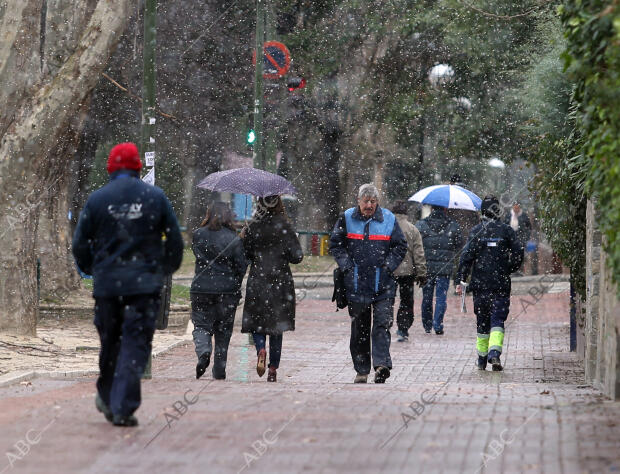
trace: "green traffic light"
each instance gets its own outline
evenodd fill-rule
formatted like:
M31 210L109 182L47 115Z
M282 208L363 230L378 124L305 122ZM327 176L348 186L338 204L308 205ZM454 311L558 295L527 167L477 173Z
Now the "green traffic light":
M256 135L254 130L250 130L247 135L247 143L249 144L253 144L256 140Z

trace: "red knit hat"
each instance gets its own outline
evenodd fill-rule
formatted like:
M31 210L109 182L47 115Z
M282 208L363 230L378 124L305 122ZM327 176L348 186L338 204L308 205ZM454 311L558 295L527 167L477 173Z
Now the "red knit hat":
M110 152L107 164L107 170L109 174L113 173L121 169L126 169L138 171L141 169L142 165L137 147L134 143L127 142L119 144L113 147Z

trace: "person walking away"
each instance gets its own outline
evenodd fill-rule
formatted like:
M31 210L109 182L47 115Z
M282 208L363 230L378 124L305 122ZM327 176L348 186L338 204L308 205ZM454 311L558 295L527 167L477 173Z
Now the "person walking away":
M390 331L393 321L393 309L396 287L394 272L404 258L407 251L407 242L393 213L379 206L379 192L373 184L364 184L359 188L357 206L349 209L339 216L330 238L330 252L343 272L351 324L350 350L356 375L353 383L366 383L371 366L371 340L372 342L372 362L375 370L374 383L383 383L390 375L392 364L390 353Z
M214 201L209 207L201 226L193 232L192 249L195 256L195 274L190 290L190 296L192 308L193 336L198 362L196 366L196 379L201 378L209 365L212 352L212 336L215 343L214 361L212 373L214 379L225 379L228 348L233 329L235 313L241 296L241 286L247 267L242 241L238 238L234 228L232 211L227 203Z
M423 297L421 309L423 326L427 334L434 328L436 335L442 335L444 331L443 320L447 307L447 293L455 264L455 257L462 245L461 233L458 224L446 217L445 208L437 206L432 206L430 215L415 224L422 237L427 267L427 281L423 289ZM434 315L433 312L433 301L434 293L436 297Z
M266 340L269 335L269 348L268 381L276 382L281 355L283 332L295 330L295 294L294 283L289 264L297 264L303 260L303 252L293 227L288 220L280 196L268 196L258 199L258 207L252 222L242 232L243 244L246 255L251 264L247 285L242 324L242 333L252 333L257 352L257 374L262 377L266 368Z
M97 380L96 406L112 424L119 426L134 426L139 423L134 414L141 402L141 379L150 355L164 277L174 272L181 264L183 253L183 243L178 224L170 202L160 188L141 182L139 175L141 163L137 147L132 143L121 143L110 150L107 165L110 182L90 195L80 215L72 242L72 250L78 266L84 273L93 276L93 296L95 300L94 323L99 333L101 344L99 359L100 374Z
M394 273L396 283L400 291L400 304L397 313L397 341L402 342L408 341L408 332L414 320L414 282L417 281L422 288L426 283L426 263L421 235L418 230L407 218L407 206L405 201L396 200L392 209L398 223L406 238L408 246L407 252L403 260Z
M531 222L526 212L522 209L520 203L515 200L509 213L507 213L505 217L505 223L509 225L515 232L519 243L524 250L531 236ZM521 275L520 273L521 267L514 271L517 275Z
M510 276L522 263L524 250L513 229L500 221L501 211L498 199L492 196L486 196L481 204L482 222L474 228L461 256L457 273L457 293L462 294L463 285L471 272L470 287L473 293L474 309L477 320L477 337L476 342L478 357L476 364L480 370L486 370L487 362L492 365L493 372L503 370L500 359L502 351L504 335L504 324L509 313L511 286Z

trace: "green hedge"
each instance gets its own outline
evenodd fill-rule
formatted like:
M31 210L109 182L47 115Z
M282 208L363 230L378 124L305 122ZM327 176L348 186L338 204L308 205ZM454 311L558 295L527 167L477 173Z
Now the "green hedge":
M575 116L576 130L580 136L574 166L574 180L584 179L586 196L595 198L599 214L599 226L607 240L606 249L609 256L608 262L620 296L620 109L620 5L616 2L593 0L574 0L566 2L558 9L567 41L567 46L563 56L566 73L575 85L573 101L576 107Z

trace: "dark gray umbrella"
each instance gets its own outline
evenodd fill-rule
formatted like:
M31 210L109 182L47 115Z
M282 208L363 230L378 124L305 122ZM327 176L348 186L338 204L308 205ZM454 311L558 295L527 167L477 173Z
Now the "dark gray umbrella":
M237 168L213 173L204 178L197 186L211 191L228 192L243 194L250 194L259 197L264 197L273 195L292 194L296 194L296 189L291 183L281 176L263 170L252 168Z

